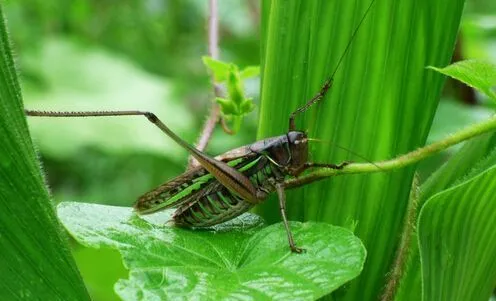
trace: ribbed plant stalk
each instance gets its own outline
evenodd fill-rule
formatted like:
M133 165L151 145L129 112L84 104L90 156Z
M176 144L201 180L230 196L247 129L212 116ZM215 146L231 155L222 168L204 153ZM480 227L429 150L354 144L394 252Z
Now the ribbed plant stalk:
M445 66L450 62L464 1L460 0L451 1L448 6L444 0L376 0L335 77L330 93L325 99L297 120L298 129L308 130L309 136L331 141L373 161L389 159L424 145L438 102L444 78L425 66ZM368 0L352 1L274 1L262 1L262 99L258 139L287 132L289 114L312 97L335 68L352 34L370 3ZM415 165L392 172L379 174L340 176L288 192L289 219L321 221L352 228L363 241L368 251L368 258L363 273L344 290L334 295L339 300L377 300L381 295L397 249L408 202ZM311 150L312 161L338 163L344 160L359 161L363 160L329 144L314 144ZM277 200L269 200L257 211L270 221L279 221Z

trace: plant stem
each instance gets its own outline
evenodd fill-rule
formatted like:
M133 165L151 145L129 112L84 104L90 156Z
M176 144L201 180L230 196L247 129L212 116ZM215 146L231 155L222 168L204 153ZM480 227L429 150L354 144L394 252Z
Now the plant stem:
M327 178L332 176L346 174L358 174L365 173L382 172L394 170L416 163L428 157L459 143L469 139L491 131L496 130L496 114L490 118L482 122L470 126L437 142L390 160L382 161L375 163L352 163L339 170L326 168L319 168L300 177L288 179L285 183L286 188L295 188L309 183Z
M406 270L411 241L415 230L415 225L418 213L419 193L419 179L417 175L414 176L409 201L407 215L406 215L400 240L392 268L389 273L387 282L382 296L380 301L389 301L394 300L401 280Z
M218 17L217 0L209 0L209 11L208 34L208 50L209 56L217 60L219 56L218 37ZM206 148L219 119L220 108L216 102L212 102L212 106L210 110L209 116L205 121L201 134L196 144L196 148L201 151L202 151ZM211 80L215 97L222 97L222 92L220 86L216 83L213 74L211 74ZM188 160L187 170L194 166L199 164L191 155Z

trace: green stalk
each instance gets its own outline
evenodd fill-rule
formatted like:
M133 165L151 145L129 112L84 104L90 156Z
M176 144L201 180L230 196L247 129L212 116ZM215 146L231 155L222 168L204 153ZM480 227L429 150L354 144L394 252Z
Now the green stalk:
M460 20L464 0L451 1L449 6L442 0L409 0L405 1L377 0L369 15L361 27L343 64L336 74L334 84L325 100L296 120L299 130L309 130L309 137L329 140L373 161L382 161L424 146L438 102L444 77L424 67L429 66L446 66L450 60ZM328 76L332 73L352 34L370 2L366 1L290 1L274 0L263 2L262 31L262 99L258 139L287 132L289 114L315 94ZM415 166L411 165L393 172L370 175L351 175L313 184L288 192L288 217L293 220L316 220L352 228L363 241L368 251L368 259L362 275L334 297L344 300L378 300L384 288L387 274L391 269L400 240L403 222L405 218ZM334 163L360 159L329 146L319 145L311 149L312 161ZM271 199L259 208L258 212L271 222L279 221L276 199ZM412 163L411 159L405 158L393 164ZM378 169L373 165L361 165L360 168Z

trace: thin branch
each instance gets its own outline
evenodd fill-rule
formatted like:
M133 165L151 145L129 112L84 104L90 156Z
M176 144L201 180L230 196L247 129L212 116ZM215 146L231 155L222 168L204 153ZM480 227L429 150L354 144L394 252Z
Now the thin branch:
M401 237L392 268L388 276L388 280L381 298L381 301L393 301L396 294L400 283L400 280L405 272L407 265L409 252L411 245L412 237L415 231L415 224L418 212L419 192L419 179L417 175L415 175L411 189L407 212L402 231Z
M493 115L492 117L482 122L470 126L437 142L390 160L382 161L375 163L352 163L339 170L324 168L320 168L306 174L297 178L292 178L285 181L285 188L294 188L316 181L325 179L332 176L347 174L358 174L365 173L382 172L394 170L416 163L427 157L433 155L454 145L469 139L491 131L496 130L496 115Z
M218 48L219 34L218 9L217 0L209 0L209 10L208 33L208 55L214 59L219 59L219 46ZM207 146L219 119L220 109L216 102L212 102L212 106L210 110L209 117L205 120L201 134L198 139L195 147L202 152ZM211 74L211 80L215 97L222 97L222 92L220 86L216 84L213 74ZM190 156L188 162L187 170L194 166L198 165L198 163L194 157Z

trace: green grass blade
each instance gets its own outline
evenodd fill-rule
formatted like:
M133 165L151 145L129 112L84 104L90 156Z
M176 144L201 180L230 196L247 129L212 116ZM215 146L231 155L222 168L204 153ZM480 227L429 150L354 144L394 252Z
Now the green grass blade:
M38 164L32 143L29 137L26 121L22 108L21 93L14 65L9 42L2 13L0 8L0 157L0 272L0 300L88 300L89 298L61 232L48 196Z
M372 160L387 159L412 150L424 144L436 109L444 77L424 67L429 66L445 66L450 61L464 0L456 0L447 7L445 1L437 0L405 1L377 0L359 32L341 68L336 75L330 95L296 122L301 130L308 129L311 137L329 140ZM287 132L289 114L317 92L325 79L334 69L360 19L370 2L366 1L272 1L270 5L263 5L263 27L262 57L263 67L262 99L258 137L262 138ZM354 228L357 234L364 242L370 254L362 276L354 281L341 298L347 300L374 300L380 296L399 239L408 199L414 170L414 166L387 174L346 176L310 185L287 194L290 219L317 220ZM332 146L317 145L312 148L313 161L335 163L345 160L361 161ZM273 199L266 202L258 212L271 221L279 220L277 202Z

